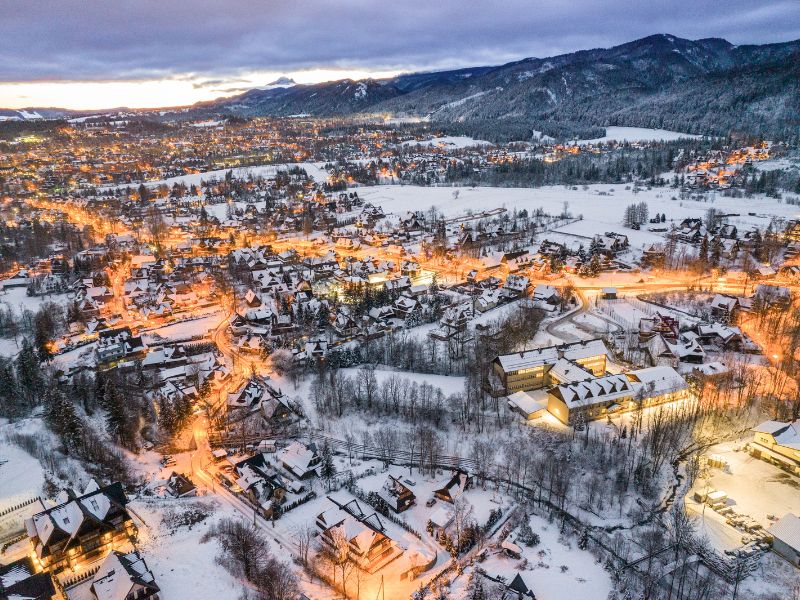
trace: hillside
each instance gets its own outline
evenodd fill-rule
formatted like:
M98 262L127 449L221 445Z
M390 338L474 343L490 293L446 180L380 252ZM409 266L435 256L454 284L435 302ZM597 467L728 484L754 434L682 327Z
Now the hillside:
M657 127L700 133L726 134L733 131L777 137L796 135L800 110L800 41L758 46L735 46L722 39L687 40L668 35L655 35L608 49L582 51L548 58L530 58L500 66L404 75L385 80L341 81L264 90L252 90L240 96L202 105L207 108L244 116L265 115L285 116L295 114L342 115L366 112L388 112L403 116L425 117L440 124L460 123L462 128L528 127L564 137L588 132L592 127L610 125Z

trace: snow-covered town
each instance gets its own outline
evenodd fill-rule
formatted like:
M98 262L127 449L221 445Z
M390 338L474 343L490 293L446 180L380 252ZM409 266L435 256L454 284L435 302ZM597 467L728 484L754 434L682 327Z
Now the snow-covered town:
M763 117L767 100L736 125L696 115L686 122L664 107L656 120L565 107L547 73L577 78L570 65L602 73L654 63L693 69L713 50L717 65L672 86L720 86L736 64L755 80L797 58L796 42L749 47L661 34L619 46L495 67L297 84L284 76L267 86L184 107L99 110L0 109L0 600L397 600L798 600L800 587L800 149L796 126ZM467 108L487 101L504 110L505 92L538 82L559 111L521 122Z

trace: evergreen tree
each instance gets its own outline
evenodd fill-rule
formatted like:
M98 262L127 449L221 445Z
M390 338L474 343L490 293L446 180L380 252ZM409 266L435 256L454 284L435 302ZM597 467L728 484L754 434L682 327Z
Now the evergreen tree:
M706 234L701 240L699 252L698 257L700 267L702 270L706 270L708 266L709 262L709 246L708 237Z
M53 386L47 386L44 391L43 400L45 411L45 419L50 429L58 435L66 452L75 452L80 446L82 438L82 430L83 426L81 420L78 416L73 403L62 391Z
M25 338L23 340L22 347L16 359L16 378L21 394L29 406L33 406L35 403L36 396L42 392L43 382L43 378L36 354L30 342Z
M321 457L320 475L327 483L329 491L332 480L336 474L336 469L333 460L333 455L329 445L326 443L322 446Z

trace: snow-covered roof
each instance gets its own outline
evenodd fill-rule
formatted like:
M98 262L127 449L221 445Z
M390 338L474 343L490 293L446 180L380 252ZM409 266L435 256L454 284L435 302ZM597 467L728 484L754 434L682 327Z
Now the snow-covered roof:
M796 551L800 552L800 518L792 513L788 513L767 530L774 538L779 540Z
M601 339L593 339L556 346L552 346L498 356L497 360L506 373L548 364L553 365L562 357L570 361L575 361L601 355L607 355L608 351Z
M688 387L684 378L674 369L668 366L656 366L627 372L628 377L633 381L640 383L651 388L652 395L659 395L683 390Z
M588 405L615 400L634 395L634 389L629 379L623 375L609 375L604 377L599 377L591 380L555 386L550 393L560 398L568 405Z
M125 554L113 550L101 564L92 581L92 589L97 600L126 600L136 585L146 586L158 592L153 575L149 570L143 558L135 551Z

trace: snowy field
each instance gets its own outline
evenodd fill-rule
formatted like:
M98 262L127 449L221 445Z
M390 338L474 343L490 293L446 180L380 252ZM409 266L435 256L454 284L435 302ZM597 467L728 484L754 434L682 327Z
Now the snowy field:
M177 183L183 183L188 187L192 185L200 186L203 181L218 180L223 180L227 172L232 171L235 177L245 179L248 175L266 177L272 177L279 171L285 171L294 167L305 169L309 176L320 182L324 181L327 177L327 172L322 168L323 162L314 163L305 162L303 163L291 163L242 167L237 167L229 169L222 169L178 176L156 181L145 181L146 186L154 186L164 184L171 186ZM108 186L112 189L120 189L138 187L140 183L136 183ZM99 189L104 189L101 185Z
M643 189L636 193L619 184L597 184L584 187L551 186L535 188L456 187L435 187L386 185L357 188L359 196L366 202L382 207L385 212L403 215L409 211L426 211L434 206L447 217L461 215L468 211L475 213L498 207L504 207L510 211L525 209L530 213L538 208L551 215L560 214L568 202L568 211L576 217L580 216L592 224L584 228L577 223L574 230L567 227L566 232L586 235L608 231L624 232L631 236L632 245L637 246L659 237L649 232L623 229L622 224L625 208L632 203L647 202L650 215L666 213L668 227L671 221L679 222L688 217L704 218L708 209L713 207L725 213L740 215L728 217L727 221L741 229L756 225L763 229L769 224L772 217L795 218L798 207L784 204L762 195L751 198L730 198L719 195L712 201L677 200L678 191L670 188ZM458 190L458 198L452 197Z
M449 149L455 149L479 146L490 146L494 144L484 140L477 140L473 138L465 136L443 136L424 141L414 140L409 140L402 143L405 146L414 146L418 145L425 146L438 146Z
M222 310L218 308L212 308L210 313L200 318L185 321L166 325L158 328L148 330L142 334L146 343L150 344L157 341L185 341L198 336L204 336L216 329L219 324L224 320L224 315Z
M606 135L602 137L588 140L578 140L577 144L582 145L604 143L611 141L624 142L673 141L680 139L698 139L704 137L700 135L684 133L661 129L656 129L629 127L612 126L606 128Z
M214 541L203 544L200 539L210 526L224 517L242 517L231 507L210 496L195 500L133 501L130 506L148 525L141 528L139 547L159 586L165 599L190 598L196 600L207 600L239 597L243 584L215 562L220 546ZM186 526L170 528L161 523L165 510L171 507L186 509L197 503L213 506L213 514L204 521L191 527Z
M36 459L17 446L7 441L0 441L0 488L2 492L0 496L0 511L30 498L38 496L41 492L44 478L40 464Z

